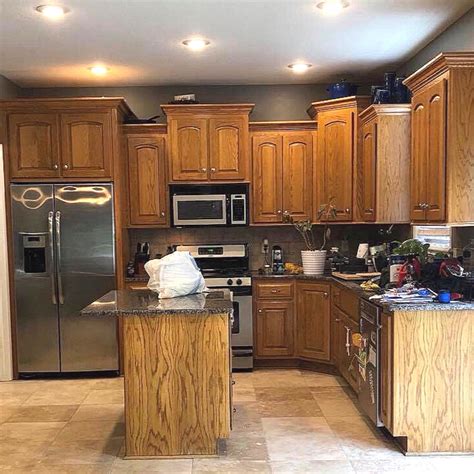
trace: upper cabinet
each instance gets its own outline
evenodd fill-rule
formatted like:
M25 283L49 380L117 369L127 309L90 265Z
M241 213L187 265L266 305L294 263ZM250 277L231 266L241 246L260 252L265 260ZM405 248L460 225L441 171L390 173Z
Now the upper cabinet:
M117 127L125 115L132 114L122 99L91 99L23 99L0 102L0 113L6 126L4 141L10 165L10 179L83 179L113 179L113 161L119 150Z
M254 104L205 104L201 105L162 105L167 117L169 131L170 149L169 160L170 180L176 182L249 181L249 173L248 117Z
M370 106L360 114L359 141L354 183L355 187L355 214L353 220L357 222L410 223L410 197L407 191L410 180L410 118L411 108L410 104L384 104Z
M405 84L409 87L413 94L412 101L411 192L411 222L430 223L446 222L450 224L474 224L474 141L473 137L474 93L474 52L460 52L458 53L442 53L405 80Z
M312 177L314 132L310 130L282 130L264 131L260 130L251 133L253 173L252 177L253 191L253 222L257 224L266 223L285 223L290 222L290 218L297 220L312 219Z
M363 96L352 96L347 98L336 99L313 103L308 111L311 116L316 118L318 125L318 137L313 171L314 191L313 211L315 220L320 209L332 201L336 208L336 216L335 221L352 221L354 213L353 206L353 174L357 157L357 144L358 118L359 113L370 104L370 98Z

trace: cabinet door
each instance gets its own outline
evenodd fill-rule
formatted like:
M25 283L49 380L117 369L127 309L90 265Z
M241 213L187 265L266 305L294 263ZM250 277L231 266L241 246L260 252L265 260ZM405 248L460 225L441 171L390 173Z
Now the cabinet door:
M426 219L431 222L445 221L445 197L446 175L446 93L446 78L432 85L426 90L427 122L427 144L428 150L426 168Z
M60 115L61 126L62 177L92 178L110 178L113 152L112 147L112 124L110 112L103 113L65 113Z
M427 185L426 178L427 176L426 169L428 165L427 159L428 151L427 135L428 117L426 98L426 94L424 92L413 95L412 100L412 145L411 168L411 220L415 222L420 221L422 222L426 220L425 208Z
M393 352L392 341L393 333L392 328L393 320L390 314L382 313L381 318L380 347L380 417L388 431L392 429L392 409L393 385L392 381L393 377Z
M316 212L333 198L337 213L336 221L352 221L352 195L353 161L354 148L353 141L354 112L349 109L324 112L318 114L318 159L319 169L315 168L315 175L321 177L320 184L321 190Z
M58 148L58 117L54 114L39 113L35 114L10 114L8 118L8 136L10 164L11 178L41 178L58 177L60 173L60 166Z
M242 117L228 116L209 119L210 166L210 172L209 176L211 180L244 180L248 179L249 156L248 147L248 125L246 120Z
M292 300L273 302L257 301L256 308L256 327L257 331L256 336L256 347L257 356L262 357L292 357L294 354L294 331L293 304Z
M297 220L311 219L312 213L312 162L313 154L312 150L313 142L311 133L287 133L283 135L283 217L286 218L292 217Z
M352 344L352 335L359 332L359 325L342 312L340 314L342 321L341 348L340 372L352 388L357 392L359 391L359 387L358 368L356 356L356 349Z
M297 328L297 355L306 358L326 361L330 360L330 293L330 289L329 285L325 285L312 283L297 284L297 304L296 308Z
M344 331L342 322L341 311L333 303L331 306L331 342L330 346L331 350L331 359L335 365L338 370L340 371L341 362L343 358L343 342L344 336L343 331Z
M171 177L173 181L207 181L208 177L208 120L204 118L194 117L180 117L169 120L170 128L169 132L170 138L170 155Z
M145 224L166 224L166 194L167 186L165 172L165 138L154 135L149 136L127 137L128 151L129 187L130 213L130 224L136 225Z
M375 208L376 210L376 164L377 142L377 125L374 120L363 125L362 130L362 146L361 155L358 159L360 167L358 170L360 189L358 190L360 202L360 215L363 221L368 222L375 221L376 217Z
M265 135L255 135L252 140L253 180L253 221L256 223L269 223L282 222L282 139L280 135L276 134L267 134Z

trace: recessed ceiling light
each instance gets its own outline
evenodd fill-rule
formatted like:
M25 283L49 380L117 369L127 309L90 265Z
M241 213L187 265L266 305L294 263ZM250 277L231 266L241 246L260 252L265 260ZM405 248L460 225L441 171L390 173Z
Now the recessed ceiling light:
M335 15L341 12L345 8L349 7L349 1L345 0L326 0L317 4L317 7L322 10L325 14L330 15Z
M188 39L183 41L182 44L184 45L193 51L200 51L210 44L210 41L200 38L191 38L193 39Z
M100 65L96 65L88 68L91 73L97 76L102 76L106 75L109 71L109 68L105 67L107 66Z
M67 8L59 5L48 4L46 5L41 5L36 7L36 11L40 13L47 18L52 20L56 20L61 18L70 11Z
M303 73L307 71L313 65L306 63L292 63L294 64L289 64L288 67L289 68L294 72L297 73Z

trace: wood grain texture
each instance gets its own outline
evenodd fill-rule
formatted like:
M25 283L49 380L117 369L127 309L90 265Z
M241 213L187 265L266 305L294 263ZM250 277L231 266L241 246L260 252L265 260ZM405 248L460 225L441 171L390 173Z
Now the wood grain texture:
M474 311L452 311L408 312L396 311L393 317L393 435L407 437L407 452L412 453L445 452L474 452L473 421L474 363Z
M303 120L301 121L269 121L253 122L249 122L249 126L250 132L263 131L275 132L280 131L316 131L317 127L317 123L313 120Z
M255 292L256 298L261 299L286 299L293 298L294 292L294 284L291 280L286 282L259 282L255 284Z
M380 317L381 326L380 337L380 417L386 428L391 432L393 431L393 358L393 319L392 314L383 312Z
M126 457L212 455L217 453L217 439L229 437L231 412L230 375L230 324L228 315L197 316L185 314L179 315L152 317L124 316L125 370L125 397Z
M361 125L361 149L357 156L357 164L356 181L355 185L357 189L356 196L356 220L361 220L365 222L376 221L376 201L378 194L376 197L376 189L377 151L377 121L374 119Z

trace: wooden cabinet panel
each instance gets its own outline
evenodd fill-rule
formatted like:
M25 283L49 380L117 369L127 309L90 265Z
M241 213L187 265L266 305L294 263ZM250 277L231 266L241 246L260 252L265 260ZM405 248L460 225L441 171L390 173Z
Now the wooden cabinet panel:
M362 220L366 222L375 221L376 215L376 172L377 150L377 125L375 121L371 121L362 126L362 151L359 160L360 167L359 168L361 188L360 192L361 206L360 208Z
M10 156L10 173L12 178L31 178L36 177L41 178L58 177L60 173L60 165L58 149L58 119L56 114L44 113L27 114L19 113L9 114L8 121L8 137Z
M331 306L331 343L331 358L335 365L337 369L341 372L341 367L344 356L345 332L343 322L342 311L333 304Z
M206 181L208 177L208 120L204 118L184 116L184 117L174 118L169 121L170 129L170 151L171 179L174 181Z
M256 286L256 292L257 298L262 299L268 299L293 298L293 290L294 286L293 282L277 283L269 281L271 282L259 282Z
M210 167L210 174L209 176L211 180L243 180L247 179L249 165L248 148L248 128L247 121L243 118L228 116L213 118L209 119Z
M353 145L354 112L349 109L322 112L318 116L318 139L317 143L318 165L314 171L320 187L319 197L315 211L318 212L319 208L333 199L336 207L338 221L352 221L352 184L354 143Z
M296 315L297 321L297 355L301 357L325 361L330 361L330 286L316 283L302 283L297 285Z
M253 172L253 221L256 223L269 223L282 222L282 139L280 135L276 134L253 135L252 142Z
M341 349L340 372L352 388L357 392L359 391L359 386L358 369L356 355L356 349L352 344L352 335L359 332L359 323L354 321L341 312L340 315L342 322L341 339L342 345Z
M312 213L312 162L313 154L312 150L313 142L311 132L305 133L287 133L283 135L283 169L282 173L283 181L283 210L284 216L290 216L298 220L311 219Z
M350 318L355 322L359 322L360 315L359 306L359 299L356 293L348 289L342 288L336 285L333 285L332 292L332 302Z
M112 124L110 112L103 113L70 113L61 114L61 137L62 177L99 178L110 178L112 161Z
M381 313L381 319L380 346L380 417L386 428L392 432L392 411L393 389L393 320L391 315L386 313Z
M147 224L166 224L166 210L167 206L166 193L167 188L165 170L165 139L160 136L133 136L128 137L129 194L130 204L130 224L134 225Z

